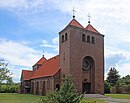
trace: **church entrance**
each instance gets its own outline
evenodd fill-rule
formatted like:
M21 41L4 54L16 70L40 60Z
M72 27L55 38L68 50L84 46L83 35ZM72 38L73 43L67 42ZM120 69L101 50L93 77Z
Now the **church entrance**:
M87 94L91 93L91 83L84 83L82 84L82 88L83 94L85 91L85 94Z

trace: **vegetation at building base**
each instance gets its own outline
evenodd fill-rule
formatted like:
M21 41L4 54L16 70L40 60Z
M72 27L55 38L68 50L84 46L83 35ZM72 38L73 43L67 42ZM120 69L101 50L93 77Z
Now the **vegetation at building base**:
M46 99L46 96L42 96L29 94L24 94L10 93L0 93L0 103L37 103L41 97L44 98L45 97ZM96 100L96 103L106 103L106 101L93 99L85 99L83 98L81 102L82 103L95 103Z
M105 81L104 82L104 92L106 93L110 93L110 90L111 86L109 82Z
M0 59L0 93L14 93L18 92L19 84L17 83L13 83L12 76L11 78L12 73L10 71L7 67L8 66L8 62L3 59Z
M0 89L0 93L17 93L19 89L19 83L5 84L4 82L2 85L1 83Z
M70 76L66 76L65 80L64 81L64 82L59 90L56 89L55 91L49 93L46 97L45 99L45 97L41 98L42 99L38 102L41 103L80 103L81 99L82 101L83 95L84 94L79 95L76 91L74 84L72 81L72 77Z
M124 77L121 78L118 71L114 68L111 68L109 72L108 73L107 79L104 81L104 92L107 93L130 93L130 75L128 75Z

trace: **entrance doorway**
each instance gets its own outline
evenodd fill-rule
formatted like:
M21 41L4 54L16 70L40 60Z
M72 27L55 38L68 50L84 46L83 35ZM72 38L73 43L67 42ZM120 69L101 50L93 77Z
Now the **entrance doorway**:
M60 85L58 84L56 84L56 87L57 91L60 90Z
M84 83L82 84L82 88L83 94L85 91L85 94L87 94L91 93L91 83Z

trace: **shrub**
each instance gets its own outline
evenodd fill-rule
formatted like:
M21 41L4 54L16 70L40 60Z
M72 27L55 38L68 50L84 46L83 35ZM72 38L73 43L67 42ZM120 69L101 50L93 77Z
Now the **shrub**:
M104 82L104 92L106 93L110 93L110 90L111 86L109 82L105 81Z
M13 84L9 85L5 84L2 84L0 87L0 92L3 93L17 93L19 88L19 85L17 84Z
M72 81L72 77L71 76L67 76L65 79L65 80L59 91L55 90L55 91L49 93L47 96L40 99L39 103L80 103L81 99L83 98L83 94L79 95L80 94L76 93L76 88L75 90L74 83Z

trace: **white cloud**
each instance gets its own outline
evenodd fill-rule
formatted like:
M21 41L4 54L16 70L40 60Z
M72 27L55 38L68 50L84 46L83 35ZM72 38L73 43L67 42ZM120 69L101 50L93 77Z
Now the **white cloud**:
M9 40L4 39L0 39L0 57L6 59L8 61L9 61L10 64L15 65L30 67L35 63L41 58L41 53L42 55L41 51L37 51L30 47L26 45L24 44L26 43L20 42L16 42ZM45 52L45 57L48 58L52 57L52 54L54 57L54 54L53 53Z
M125 50L118 48L109 46L105 46L105 80L106 78L108 73L111 67L115 67L121 76L125 76L129 74L130 74L130 67L129 69L130 65L130 52L129 52L126 50Z
M52 39L53 44L54 44L58 45L59 43L59 37L56 37Z
M30 67L34 62L35 64L35 59L33 58L38 58L40 55L41 54L37 51L19 42L15 42L10 40L0 39L0 45L1 43L0 48L0 57L5 59L10 62L10 63L14 65L18 65Z
M103 19L103 17L108 16L108 21L110 17L115 18L118 20L122 20L120 21L125 22L130 21L130 11L129 13L130 9L129 6L130 2L129 0L125 0L122 2L118 0L113 0L109 1L103 0L105 1L100 0L96 1L98 0L78 0L72 1L68 0L64 1L58 0L49 0L54 3L55 8L56 8L64 12L69 12L71 15L72 13L71 9L72 11L73 6L75 7L77 12L76 13L77 16L75 17L79 17L82 18L84 16L86 19L89 12L95 15L95 18L99 19ZM86 14L86 18L85 16Z
M44 2L46 1L42 0L1 0L0 3L0 7L7 10L14 12L18 14L25 14L31 12L29 13L34 13L39 11L39 9L41 13L42 11L44 6Z
M119 73L122 77L130 74L130 63L123 63L123 65L122 63L118 69Z
M45 40L42 41L41 47L50 48L54 51L59 52L59 37L56 37L52 39L52 44L50 41L49 43Z
M13 74L12 75L13 78L15 82L18 82L20 80L21 72L23 69L30 70L33 64L34 65L41 57L41 53L42 55L41 51L37 51L30 47L26 45L29 42L17 42L5 39L0 38L0 58L2 58L8 61L9 62L9 66L8 67ZM44 54L47 59L48 59L56 55L55 53L46 52L45 50ZM47 41L44 41L44 43L47 43Z

